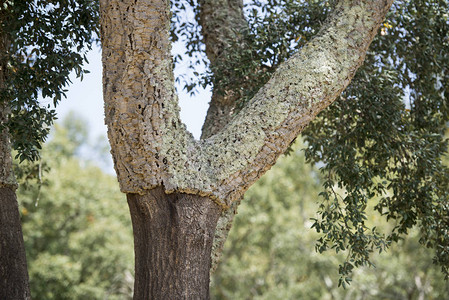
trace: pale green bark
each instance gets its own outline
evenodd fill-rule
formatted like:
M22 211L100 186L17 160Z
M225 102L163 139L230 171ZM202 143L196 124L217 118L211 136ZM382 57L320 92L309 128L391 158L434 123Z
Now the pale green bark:
M251 101L271 101L260 111L260 115L265 116L267 114L279 116L279 120L284 119L282 126L276 125L281 133L279 137L284 140L281 144L274 134L270 139L273 143L266 143L267 152L276 153L283 153L285 147L316 114L336 98L331 92L323 89L335 87L337 96L351 79L355 70L363 60L364 54L376 30L391 2L367 2L371 7L352 1L342 1L314 41L283 66L272 79L274 90L264 94L264 89ZM231 112L234 107L233 103L217 100L213 96L206 120L203 135L210 136L224 127L231 118L226 116L226 112ZM219 260L224 243L226 239L239 203L241 199L236 198L232 203L231 208L223 212L219 220L216 231L212 256L213 260L212 270L214 270ZM293 101L283 103L295 109L283 110L276 100L289 95ZM246 107L241 115L251 114L252 118L257 119L259 118L253 109ZM221 22L214 25L215 30L232 25ZM297 129L291 130L291 126L296 119ZM345 73L335 74L330 73L344 69ZM266 121L265 117L261 117L260 127ZM215 3L215 0L207 0L208 4ZM256 179L260 176L260 171L256 171ZM262 155L260 162L262 166L264 159ZM350 58L352 50L355 56ZM318 102L312 103L314 97ZM277 157L272 158L268 155L273 162ZM298 113L302 115L298 120ZM362 35L366 35L364 41ZM206 49L208 44L206 39ZM299 102L295 103L299 97ZM264 135L268 132L264 130Z
M13 171L12 165L12 161L10 143L8 131L6 128L0 132L0 187L7 187L12 189L16 191L17 185ZM0 124L5 124L7 120L7 112L6 105L0 104Z
M313 118L333 101L349 83L358 67L362 64L366 51L392 1L342 1L317 36L313 39L298 53L279 67L271 79L227 126L217 134L205 140L195 141L185 129L179 118L177 99L174 90L169 38L169 1L109 1L101 0L104 77L105 110L114 160L122 191L128 193L141 193L162 184L168 194L174 191L208 196L224 207L239 199L249 186L274 164L278 156L282 154L290 143Z

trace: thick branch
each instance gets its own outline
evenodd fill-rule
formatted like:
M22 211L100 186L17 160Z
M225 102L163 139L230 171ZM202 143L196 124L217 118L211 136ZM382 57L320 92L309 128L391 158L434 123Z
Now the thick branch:
M333 101L349 83L363 61L365 53L393 0L341 1L319 34L297 54L280 66L271 79L227 126L219 133L207 139L196 142L186 131L179 119L177 100L174 90L169 40L169 2L161 0L142 1L124 0L101 0L105 109L108 132L120 184L122 192L142 194L158 186L164 186L166 193L180 192L212 197L218 203L227 207L236 200L268 169L274 164L278 156L283 153L290 143L313 118Z
M234 43L239 41L243 41L241 32L249 27L244 17L243 10L243 0L199 0L198 2L200 11L199 14L199 22L202 28L202 33L206 47L206 54L212 65L219 56Z
M316 115L334 101L348 84L363 61L367 50L393 0L370 1L341 1L316 37L288 61L281 65L270 80L256 95L231 123L220 133L203 142L202 155L209 156L214 155L218 158L212 162L212 168L218 171L214 178L220 183L215 185L214 195L228 205L239 198L246 189L274 164L279 155L283 153L291 142Z
M202 29L202 33L206 47L206 54L212 65L226 58L226 53L232 46L239 47L243 50L246 46L244 41L243 32L248 29L248 24L243 13L243 0L201 0L199 3L199 22ZM202 139L207 138L217 133L226 125L227 125L232 117L236 102L238 101L238 95L232 91L226 91L219 93L214 89L210 104L202 130Z
M145 190L151 189L164 183L170 188L168 177L173 177L169 166L179 166L186 157L186 147L193 148L193 138L188 134L179 118L179 109L175 92L169 39L170 17L170 3L166 0L138 1L130 0L100 0L103 61L103 86L105 106L105 121L108 126L108 134L117 173L122 192L143 194Z
M228 90L226 97L220 95L215 93L212 98L204 126L203 127L203 131L202 138L208 138L217 133L231 120L237 98L233 92ZM232 200L231 209L223 211L218 223L214 244L213 253L213 269L217 265L224 242L226 239L231 223L236 212L237 207L240 202L240 198L236 197ZM219 24L215 25L203 24L206 20L202 19L203 35L211 27L213 36L215 33L214 29L227 26L232 29L232 24L226 23L226 19L222 20ZM261 171L257 173L254 180L258 178L263 171L273 163L279 154L279 150L286 146L284 145L277 149L277 154L273 153L274 158L266 167L264 164L265 162L261 160L259 162L262 167ZM214 47L215 40L211 39L205 39L206 47ZM241 45L242 49L244 48L244 42L236 43L234 39L234 45ZM244 191L251 182L248 182L246 186L242 183L242 191ZM202 5L210 4L211 1L204 1ZM328 25L327 30L333 25L332 22ZM252 118L258 118L258 115L253 115ZM230 192L239 193L235 190ZM347 5L352 5L348 1ZM348 22L348 26L353 25ZM339 45L335 44L336 48ZM293 67L292 71L296 69ZM277 143L274 141L273 145ZM251 127L252 123L248 126ZM263 133L266 134L267 130ZM233 188L231 183L230 187ZM323 32L327 29L323 29ZM278 148L280 145L276 145ZM240 178L246 178L242 176Z

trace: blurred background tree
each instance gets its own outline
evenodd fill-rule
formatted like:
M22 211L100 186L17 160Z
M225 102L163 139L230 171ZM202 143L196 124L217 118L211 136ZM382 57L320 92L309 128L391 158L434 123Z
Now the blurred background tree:
M5 78L0 89L0 104L5 104L8 114L8 120L0 125L0 129L8 128L12 147L16 152L16 156L21 160L35 160L39 158L39 150L46 139L51 126L56 118L55 106L66 96L67 88L71 81L69 77L71 71L82 79L84 74L89 73L83 66L88 62L86 56L87 51L91 50L93 42L98 42L99 28L99 5L97 0L24 0L20 1L7 0L1 1L0 10L0 32L2 39L6 41L0 48L0 61L4 63Z
M82 67L87 62L86 53L97 38L99 9L97 0L1 0L0 5L0 183L0 253L0 291L0 299L30 299L27 266L15 191L17 186L11 164L11 148L15 150L15 156L21 161L27 160L34 161L38 159L40 150L47 137L56 115L54 108L63 97L70 82L69 75L73 70L78 78L89 72ZM21 175L34 176L21 170ZM27 168L30 172L37 168Z
M385 253L373 257L374 268L363 267L355 271L352 284L346 289L338 288L338 266L345 257L342 253L321 255L315 252L315 245L319 235L311 228L319 203L318 194L321 190L322 176L317 168L304 163L303 144L298 140L288 156L284 156L260 181L250 189L239 211L224 251L223 259L212 279L211 294L213 299L444 299L449 293L449 287L438 267L432 263L432 251L419 246L419 235L417 230L411 231L408 237L392 247ZM18 195L29 264L31 289L34 299L131 299L133 284L133 252L132 229L125 199L119 193L116 179L96 166L97 159L93 161L84 158L87 152L90 158L109 154L102 149L88 145L87 123L75 115L69 115L64 121L53 128L50 141L44 146L40 163L22 163L20 168L29 167L40 169L41 177L22 177ZM370 208L368 225L376 224L383 230L391 230L391 226ZM445 156L445 164L449 165L449 159Z
M69 115L62 124L56 124L51 135L51 139L43 148L39 164L22 163L20 169L24 170L26 166L40 169L40 177L23 177L18 192L30 277L30 286L33 299L131 299L133 284L133 245L132 228L125 197L120 192L115 177L102 171L95 163L78 156L82 147L92 155L100 149L91 148L87 143L88 139L86 122L73 115ZM109 155L104 152L99 155Z
M352 284L345 289L338 287L338 267L347 255L329 252L324 255L315 252L315 244L320 235L311 228L320 203L318 194L321 190L322 178L319 171L304 162L303 144L298 142L293 147L290 155L280 158L277 164L248 191L240 207L224 249L223 258L213 277L211 289L212 299L387 299L445 299L449 293L449 286L439 268L432 261L433 251L419 246L419 232L416 228L410 232L407 238L390 247L387 252L373 255L372 260L375 267L361 267L354 272ZM376 225L383 230L391 230L392 226L370 207L369 212L368 226ZM445 157L448 166L449 159Z

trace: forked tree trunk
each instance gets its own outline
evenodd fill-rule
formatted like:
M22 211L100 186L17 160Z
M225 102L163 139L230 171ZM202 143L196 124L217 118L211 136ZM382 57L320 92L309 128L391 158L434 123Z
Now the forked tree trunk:
M135 289L134 299L209 299L209 271L211 264L211 250L216 224L221 212L221 208L208 198L180 193L165 194L162 188L155 188L144 195L132 194L127 195L133 225L135 249Z
M170 0L100 0L101 28L105 116L112 153L121 191L127 194L134 228L136 263L135 299L208 299L210 258L215 226L222 211L228 209L221 219L215 252L220 251L236 205L248 188L270 168L290 144L315 116L333 102L349 83L363 60L367 50L393 0L340 0L318 34L297 53L279 67L269 80L238 114L230 119L230 107L222 107L225 102L212 103L210 126L205 126L205 131L214 132L197 142L186 130L179 117L178 101L174 86L173 63L170 51ZM201 0L201 19L208 55L216 60L222 52L222 46L229 45L223 32L231 32L246 25L235 26L242 17L240 0ZM223 30L216 24L223 24Z

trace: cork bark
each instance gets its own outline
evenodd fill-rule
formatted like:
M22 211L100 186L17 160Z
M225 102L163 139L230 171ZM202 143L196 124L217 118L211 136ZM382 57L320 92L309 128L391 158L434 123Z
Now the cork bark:
M232 47L240 47L237 50L243 51L247 46L242 33L250 28L243 14L243 0L202 0L198 2L199 8L199 23L202 29L203 41L206 47L205 52L212 66L222 60L226 60L226 52ZM206 118L202 128L202 132L201 139L205 139L210 137L222 129L230 120L234 112L235 106L238 101L238 94L229 89L218 93L214 88Z
M170 18L169 1L161 0L100 0L101 20L101 35L103 46L103 86L105 106L105 118L115 166L121 190L133 199L145 198L154 188L163 191L165 201L171 201L170 195L193 195L202 203L213 202L224 211L239 201L246 190L271 167L292 141L316 115L334 101L348 84L363 61L368 48L393 0L361 1L341 0L318 34L297 53L279 67L272 77L234 118L216 117L221 123L203 131L207 132L200 141L196 141L186 130L179 117L179 108L174 86L169 37ZM207 51L212 60L219 59L221 49L227 41L220 41L220 30L213 26L204 26L205 41L211 41ZM201 18L205 24L214 20L208 16L214 12L203 7ZM140 235L135 232L135 236L141 243L150 242L147 235ZM228 1L230 7L239 14L238 2ZM211 112L212 124L215 116ZM222 43L214 48L214 43Z
M143 1L123 0L101 0L104 79L105 118L120 186L123 192L141 194L158 186L164 186L166 193L178 192L208 196L222 206L227 207L236 200L268 169L273 165L279 155L283 153L290 143L317 114L331 103L348 84L363 61L367 49L392 1L341 1L318 35L299 52L281 66L269 81L224 129L207 139L196 142L179 119L179 109L174 89L169 37L169 2L160 0Z

